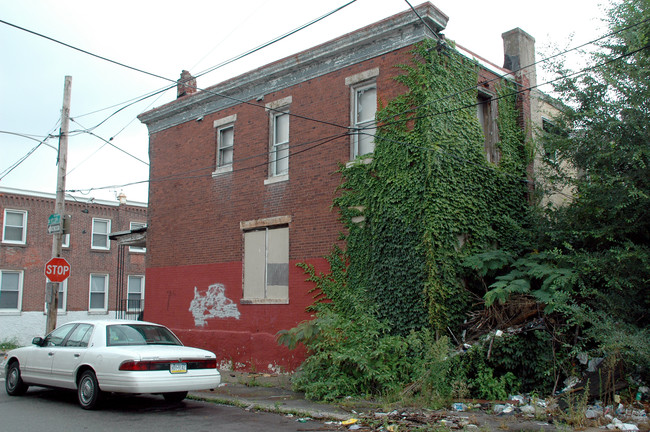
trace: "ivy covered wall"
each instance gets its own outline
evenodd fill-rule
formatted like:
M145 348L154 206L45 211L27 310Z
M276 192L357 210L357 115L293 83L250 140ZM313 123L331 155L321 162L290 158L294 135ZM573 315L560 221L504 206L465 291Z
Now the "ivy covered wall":
M346 229L346 286L367 300L367 307L396 334L405 335L411 330L432 326L440 335L462 321L468 309L485 292L475 292L461 278L463 258L491 247L518 250L527 244L526 222L528 213L526 170L528 163L523 130L519 125L512 83L500 78L488 84L494 90L498 108L497 126L500 157L498 164L487 162L484 145L485 140L476 112L479 66L451 49L437 47L433 41L425 41L413 49L413 63L401 66L403 73L395 78L408 88L408 92L391 101L381 101L377 117L378 127L372 159L358 160L341 169L343 177L341 192L335 201Z

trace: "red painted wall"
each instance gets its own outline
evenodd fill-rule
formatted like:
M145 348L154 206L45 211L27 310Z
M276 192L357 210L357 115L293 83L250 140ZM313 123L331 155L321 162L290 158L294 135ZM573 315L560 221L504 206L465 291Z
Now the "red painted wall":
M274 304L270 305L239 304L242 294L242 262L238 262L150 269L146 272L148 293L155 291L155 295L147 295L145 319L165 324L172 329L186 345L201 347L215 352L220 362L235 369L264 371L269 370L293 370L305 359L305 350L289 350L276 342L276 333L280 330L292 328L296 323L313 317L306 310L314 301L312 292L313 284L305 281L306 276L303 270L296 266L297 261L290 262L289 286L290 303L285 305ZM202 296L210 286L218 283L225 286L225 296L235 304L240 314L238 318L207 318L204 325L198 325L189 307L195 295L195 288ZM306 261L320 271L327 269L325 259Z

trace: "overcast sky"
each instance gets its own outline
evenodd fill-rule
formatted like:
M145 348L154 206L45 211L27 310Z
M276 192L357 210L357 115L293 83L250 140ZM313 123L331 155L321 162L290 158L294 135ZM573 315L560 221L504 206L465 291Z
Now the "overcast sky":
M79 200L91 199L114 200L122 190L130 201L146 202L148 185L148 130L135 118L139 114L174 99L176 95L173 89L128 107L108 118L127 103L167 86L185 69L197 74L301 26L345 4L350 0L251 0L243 1L91 0L5 0L0 3L0 19L84 50L168 79L158 78L104 61L0 22L1 65L0 72L0 186L55 194L57 173L56 165L58 138L49 138L12 171L7 172L50 134L58 134L65 75L72 76L71 114L67 186ZM581 44L604 34L601 0L548 0L544 1L500 0L439 0L431 2L449 17L445 36L500 66L503 62L502 32L519 27L536 38L537 60L552 52L551 47L567 48ZM411 8L404 0L358 0L324 20L258 52L199 78L197 86L203 88L326 41ZM423 1L409 0L414 7Z

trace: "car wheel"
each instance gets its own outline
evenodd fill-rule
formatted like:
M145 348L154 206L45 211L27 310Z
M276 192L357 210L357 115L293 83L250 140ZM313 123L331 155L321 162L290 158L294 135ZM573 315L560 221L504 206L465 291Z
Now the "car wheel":
M12 362L7 371L5 383L5 386L7 394L13 396L19 396L25 394L29 386L23 382L18 361Z
M188 393L187 391L183 391L181 392L174 392L164 393L163 396L167 402L179 402L185 399Z
M81 376L78 383L78 387L77 391L78 395L78 400L81 407L88 410L97 408L102 398L102 392L100 389L95 373L91 370L86 370Z

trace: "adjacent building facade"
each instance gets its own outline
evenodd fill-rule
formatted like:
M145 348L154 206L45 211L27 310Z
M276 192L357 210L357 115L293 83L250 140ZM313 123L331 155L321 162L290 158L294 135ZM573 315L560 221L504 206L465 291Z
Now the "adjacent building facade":
M67 198L64 209L69 218L69 234L64 236L61 256L72 266L69 278L59 285L57 324L79 319L105 318L128 314L136 319L144 310L146 248L140 243L131 243L137 246L120 245L118 241L110 239L113 232L139 232L147 228L147 204L127 203L123 196L116 202ZM52 257L53 236L48 233L48 220L55 208L55 195L0 187L0 214L2 230L0 248L0 341L14 340L23 345L29 344L34 336L43 336L46 329L46 286L45 265Z
M304 353L289 350L276 344L276 333L311 317L306 308L314 302L313 285L298 264L311 264L320 272L328 269L324 257L338 241L342 227L331 205L341 180L338 170L350 163L362 163L372 157L375 114L379 105L406 91L393 77L401 73L398 65L410 63L412 46L425 39L439 38L449 18L429 2L416 7L417 15L410 10L339 38L198 92L195 80L184 70L179 85L177 100L143 114L138 118L149 128L150 178L147 242L147 286L145 319L169 325L186 343L215 351L224 368L274 371L295 369L304 358ZM499 75L528 84L527 75L500 68L457 48L483 65L479 78L483 83L477 91L477 113L486 137L486 158L498 164L498 152L494 146L496 106L494 80ZM530 101L521 93L522 128L530 121ZM518 56L518 45L509 48L511 61ZM521 31L506 37L531 38Z

